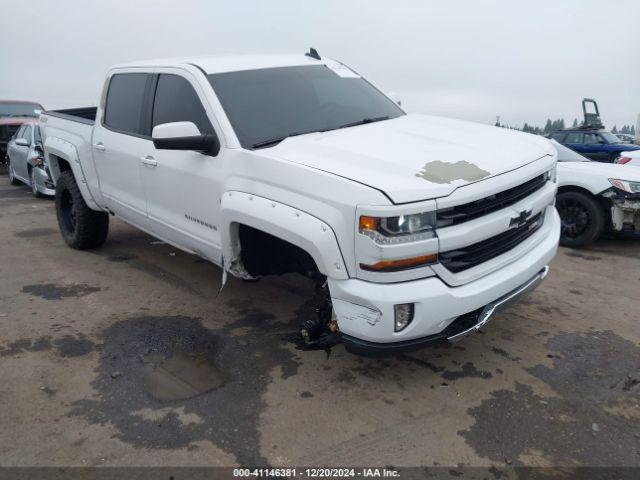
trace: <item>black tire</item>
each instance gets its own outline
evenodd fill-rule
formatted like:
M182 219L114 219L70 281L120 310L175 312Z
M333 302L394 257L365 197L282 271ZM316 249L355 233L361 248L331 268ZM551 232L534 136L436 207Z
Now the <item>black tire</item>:
M35 198L40 198L43 196L37 188L37 185L35 179L34 170L31 166L31 168L29 168L29 175L30 187Z
M15 177L14 172L12 168L10 159L7 156L7 169L9 177L10 183L12 185L16 186L21 184L22 182Z
M603 209L592 195L580 192L570 191L557 194L556 206L562 222L561 231L560 244L569 247L583 247L596 241L602 234L606 225L606 218Z
M617 152L610 154L609 159L609 163L615 163L615 160L620 156L620 152Z
M80 250L98 248L105 242L108 232L109 218L107 212L98 212L89 208L83 198L71 171L66 171L61 173L56 186L55 203L58 222L61 233L68 246Z

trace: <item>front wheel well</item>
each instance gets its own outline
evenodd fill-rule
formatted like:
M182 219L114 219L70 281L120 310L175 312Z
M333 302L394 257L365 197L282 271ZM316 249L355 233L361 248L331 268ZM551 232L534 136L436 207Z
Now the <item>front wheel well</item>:
M581 193L588 196L596 201L601 208L606 219L610 220L612 203L611 200L601 195L597 195L585 188L573 185L566 185L558 188L557 195L567 192L576 192Z
M56 184L61 174L66 171L72 171L71 165L68 160L57 155L49 154L49 165L52 178Z
M252 276L257 277L271 275L280 275L288 273L297 273L317 281L322 276L312 256L305 250L287 241L263 231L244 224L238 224L238 237L240 245L240 258L244 267Z

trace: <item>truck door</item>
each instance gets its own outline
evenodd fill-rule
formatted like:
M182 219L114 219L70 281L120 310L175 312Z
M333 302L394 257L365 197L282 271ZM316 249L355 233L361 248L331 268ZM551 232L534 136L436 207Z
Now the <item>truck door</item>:
M217 157L193 151L164 150L156 149L150 141L142 156L142 178L147 200L147 207L151 228L158 236L218 263L221 257L219 216L224 150L220 151ZM157 125L174 122L187 121L194 123L202 133L216 133L205 109L206 100L203 94L198 92L199 86L182 75L163 73L158 76L152 106L151 130Z
M99 178L101 192L108 207L120 217L140 227L145 227L147 222L146 201L140 176L140 160L144 145L150 141L149 137L144 135L145 129L145 103L153 75L145 73L119 73L113 75L110 80L102 118L97 117L92 140L93 157Z

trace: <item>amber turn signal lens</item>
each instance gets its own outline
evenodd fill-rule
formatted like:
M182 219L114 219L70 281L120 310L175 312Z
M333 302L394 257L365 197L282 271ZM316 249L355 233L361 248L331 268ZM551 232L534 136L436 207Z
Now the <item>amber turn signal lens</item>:
M378 229L378 225L379 219L374 217L366 216L361 216L359 220L359 231L367 230L374 231Z
M420 267L438 262L437 261L437 254L430 254L432 255L427 255L405 259L381 261L373 265L360 264L360 268L367 271L384 272L391 272Z

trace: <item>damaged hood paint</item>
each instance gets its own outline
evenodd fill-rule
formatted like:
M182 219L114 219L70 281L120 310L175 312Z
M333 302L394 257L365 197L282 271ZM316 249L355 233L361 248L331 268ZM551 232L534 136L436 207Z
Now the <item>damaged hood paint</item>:
M456 188L516 169L547 155L555 155L555 150L550 142L545 138L501 128L446 118L412 114L390 120L337 130L291 137L262 153L338 175L383 191L395 203L405 203L442 197L451 194Z

